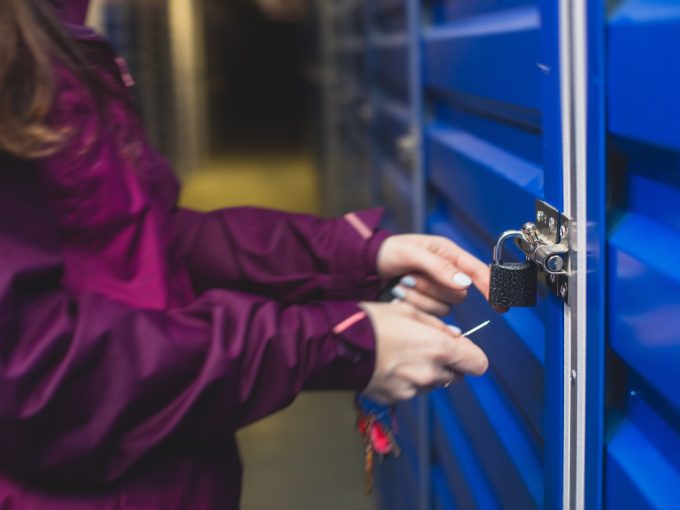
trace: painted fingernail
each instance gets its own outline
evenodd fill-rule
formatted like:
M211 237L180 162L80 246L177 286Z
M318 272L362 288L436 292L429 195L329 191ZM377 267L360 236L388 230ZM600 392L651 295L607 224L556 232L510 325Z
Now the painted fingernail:
M470 286L472 282L471 278L467 275L463 273L456 273L453 278L453 282L460 286L465 287L466 287Z
M448 327L454 335L460 335L462 334L462 330L456 326L452 325L448 325Z
M392 295L396 298L401 300L405 299L406 295L406 290L403 288L399 286L395 286L391 291Z
M416 285L416 278L410 275L407 275L402 278L399 283L404 286L410 288L414 288Z

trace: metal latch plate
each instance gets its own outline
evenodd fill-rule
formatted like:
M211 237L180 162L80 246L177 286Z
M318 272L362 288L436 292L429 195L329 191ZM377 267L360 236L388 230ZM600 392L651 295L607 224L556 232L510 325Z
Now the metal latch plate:
M549 274L538 264L538 282L543 284L555 295L568 304L569 300L569 282L570 266L568 253L570 229L570 220L556 208L546 202L537 199L535 203L536 208L535 223L538 236L543 242L552 245L562 245L565 252L563 256L564 262L563 274ZM519 238L516 242L519 248L526 253L530 250L527 244Z

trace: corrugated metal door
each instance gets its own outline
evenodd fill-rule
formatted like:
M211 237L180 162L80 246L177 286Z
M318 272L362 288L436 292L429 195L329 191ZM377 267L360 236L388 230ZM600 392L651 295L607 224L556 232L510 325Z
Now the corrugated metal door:
M335 90L330 139L337 142L344 168L335 167L337 183L353 194L370 183L374 200L387 208L387 225L397 230L424 229L451 238L484 260L488 260L494 240L504 229L515 228L534 217L534 199L542 198L560 208L562 204L562 160L557 3L550 1L493 0L459 1L374 0L363 2L349 0L326 3L332 13L331 56ZM492 368L488 375L398 406L403 458L380 465L378 478L383 508L412 510L416 508L559 508L562 496L563 426L563 304L543 291L536 309L520 309L498 317L479 294L473 294L450 319L465 328L493 316L494 324L475 338L489 352ZM360 159L369 150L372 177L359 179Z
M425 24L422 34L424 108L427 113L423 141L427 187L427 231L449 237L483 260L489 260L492 244L503 230L519 227L535 217L534 202L537 197L562 208L562 159L557 1L458 1L437 0L423 3ZM491 317L494 324L474 337L489 355L491 366L488 376L470 379L450 389L437 391L430 396L433 508L502 508L506 509L559 508L562 502L563 304L542 290L536 308L514 310L497 317L480 294L473 292L462 306L456 306L452 320L465 330Z
M678 376L680 364L680 79L680 3L674 0L629 0L614 3L608 17L606 54L607 68L607 140L608 152L607 179L609 192L608 239L608 332L605 478L604 507L612 509L680 508L680 389Z

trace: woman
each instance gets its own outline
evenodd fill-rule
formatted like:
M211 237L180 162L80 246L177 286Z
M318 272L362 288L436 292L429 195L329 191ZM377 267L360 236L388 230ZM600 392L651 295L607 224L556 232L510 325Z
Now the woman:
M82 26L88 0L0 0L0 409L0 506L4 509L221 509L238 507L241 469L233 435L238 428L288 405L303 388L362 388L367 396L386 404L411 397L418 391L448 383L460 374L485 372L488 361L479 349L426 312L446 314L450 305L463 299L472 281L486 294L488 283L487 266L444 239L420 235L391 236L377 229L380 214L373 209L330 220L243 207L204 214L176 208L177 184L164 160L149 147L130 102L126 69L104 41ZM407 274L399 293L405 303L394 305L372 303L383 281Z

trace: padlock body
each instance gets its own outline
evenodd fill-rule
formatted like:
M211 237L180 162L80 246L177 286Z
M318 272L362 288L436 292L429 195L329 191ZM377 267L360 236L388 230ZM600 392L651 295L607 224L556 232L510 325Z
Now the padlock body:
M499 307L528 307L535 306L537 293L537 267L532 261L521 262L492 263L490 267L491 271L489 301L491 305Z

